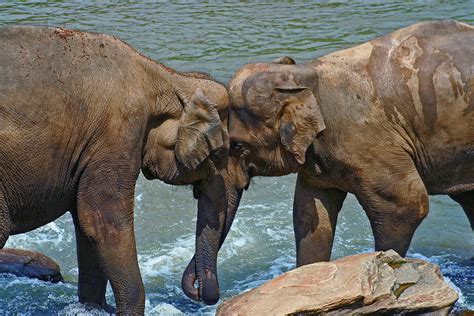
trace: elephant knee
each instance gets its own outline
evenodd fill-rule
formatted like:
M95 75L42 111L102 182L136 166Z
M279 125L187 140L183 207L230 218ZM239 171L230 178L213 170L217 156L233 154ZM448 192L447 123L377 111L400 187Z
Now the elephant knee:
M428 196L427 194L420 196L420 201L418 205L418 211L416 214L418 221L422 221L428 215L429 209L429 203Z
M397 206L393 209L388 211L387 220L394 225L418 225L427 216L428 212L428 203L411 203L410 204Z
M407 201L406 205L401 205L398 209L399 219L411 223L418 224L428 215L429 207L429 200L428 195L423 187L423 192L419 192L411 195Z
M372 201L370 209L374 210L376 217L379 217L379 220L391 222L393 225L402 224L410 224L417 225L427 216L429 208L429 200L427 191L421 179L417 179L412 181L403 182L394 190L377 191L377 193ZM380 194L381 191L385 194Z

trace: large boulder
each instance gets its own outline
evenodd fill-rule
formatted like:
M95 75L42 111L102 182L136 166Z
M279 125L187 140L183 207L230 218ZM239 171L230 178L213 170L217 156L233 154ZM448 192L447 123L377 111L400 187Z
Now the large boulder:
M58 264L50 258L40 253L28 250L8 248L0 249L0 273L9 273L17 276L33 278L55 283L64 281L60 272L60 268Z
M324 313L328 315L338 314L423 313L438 311L436 314L447 314L458 298L456 291L449 286L444 280L437 265L420 260L402 258L394 251L361 254L347 257L330 262L324 262L307 265L285 273L265 283L259 287L239 295L221 304L216 315L281 315L297 313Z

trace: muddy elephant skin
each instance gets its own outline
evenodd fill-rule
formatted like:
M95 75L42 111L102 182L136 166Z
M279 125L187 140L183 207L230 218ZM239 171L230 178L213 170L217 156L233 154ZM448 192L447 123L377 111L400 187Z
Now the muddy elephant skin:
M149 179L159 179L170 184L194 184L202 199L219 178L219 164L212 161L228 152L229 143L227 129L228 95L224 86L199 73L179 73L144 56L114 37L57 28L37 27L11 27L0 29L0 247L3 247L9 235L27 232L54 220L69 210L72 215L76 231L79 271L78 301L109 308L105 301L106 283L110 281L114 292L118 313L131 314L144 312L144 289L138 266L134 235L133 214L135 184L140 171ZM196 267L194 278L206 283L206 276L202 277ZM207 255L196 253L197 259ZM215 269L203 266L202 271Z
M335 52L308 63L296 64L291 58L285 57L270 63L249 64L239 70L229 84L231 107L229 118L230 149L229 170L233 169L233 184L240 193L248 184L252 176L277 176L298 172L294 201L294 225L298 266L330 259L338 213L348 192L355 195L369 218L373 232L377 251L393 249L404 257L416 229L428 212L428 195L440 194L449 195L462 206L472 226L474 225L474 27L454 21L419 23L355 47Z

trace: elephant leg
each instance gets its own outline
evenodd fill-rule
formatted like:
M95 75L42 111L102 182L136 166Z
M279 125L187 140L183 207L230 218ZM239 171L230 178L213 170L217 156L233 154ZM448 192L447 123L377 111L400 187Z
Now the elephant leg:
M4 194L2 190L2 185L0 181L0 249L2 249L6 243L8 239L11 229L11 222L10 215L7 204Z
M419 225L428 213L429 205L428 195L425 186L414 166L411 168L406 168L402 170L390 168L378 168L374 166L374 170L384 171L382 177L375 177L371 179L364 179L362 182L363 191L356 195L367 214L370 221L375 241L375 250L378 251L394 250L402 256L405 256L410 244L415 231Z
M474 191L469 191L467 192L466 192L454 195L450 195L451 198L460 204L464 211L470 223L472 229L474 230Z
M118 174L115 167L108 168L101 165L100 171L92 172L86 170L81 178L78 191L77 216L80 229L89 243L95 245L96 253L85 254L91 257L79 259L90 268L98 263L93 257L96 256L104 275L97 284L103 288L106 279L110 281L114 294L118 314L143 314L145 301L144 288L139 269L135 242L133 209L134 197L134 179L131 179L130 174ZM96 299L102 299L102 288L93 291L86 288L86 291ZM83 250L87 248L87 244Z
M330 260L334 237L337 217L347 193L336 189L319 189L311 186L306 182L301 174L298 175L295 191L293 211L293 220L296 243L297 267L311 263Z
M106 303L105 294L108 280L101 266L97 247L95 245L82 231L76 214L74 212L73 217L75 228L79 273L78 292L79 302L102 308L109 313L114 313L115 309Z

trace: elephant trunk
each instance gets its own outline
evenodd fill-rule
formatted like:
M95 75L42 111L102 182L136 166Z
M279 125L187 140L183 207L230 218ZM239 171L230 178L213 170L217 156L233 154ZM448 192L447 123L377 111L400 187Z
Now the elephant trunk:
M196 252L186 268L182 278L182 288L186 295L192 299L196 300L200 300L209 305L216 304L220 297L217 273L217 258L218 252L224 241L230 229L236 213L242 194L242 190L236 190L232 187L222 185L222 187L227 189L221 194L213 195L213 199L204 194L199 194L198 209L198 214L196 236ZM197 279L199 287L195 288L195 283Z
M228 203L219 203L222 207L216 207L215 203L206 194L202 194L199 199L198 204L198 213L196 237L196 252L195 256L196 274L199 285L199 296L205 304L211 305L216 304L219 299L219 288L217 276L217 256L220 245L221 236L225 223L225 205Z
M195 283L197 279L196 274L196 264L195 257L194 255L185 270L182 277L181 284L184 293L190 298L196 301L199 301L200 299L199 293L197 288L195 287Z
M225 226L221 236L221 239L219 248L221 247L225 240L229 232L236 214L238 207L240 203L240 200L242 196L243 190L232 190L232 192L231 193L228 189L228 194L227 198L228 204L225 220Z

